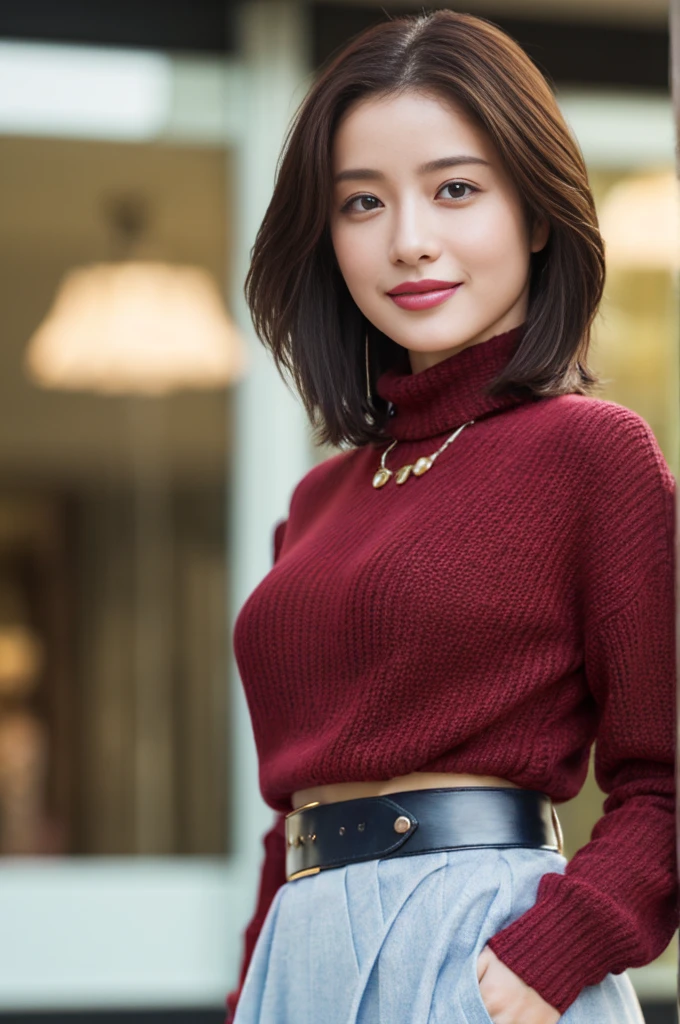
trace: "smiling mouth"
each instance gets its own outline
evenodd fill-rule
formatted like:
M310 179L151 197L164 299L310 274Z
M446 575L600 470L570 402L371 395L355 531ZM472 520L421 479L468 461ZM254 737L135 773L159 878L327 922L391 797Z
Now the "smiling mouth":
M430 309L446 302L459 288L460 283L452 285L437 285L429 287L425 290L407 292L405 291L388 293L394 304L405 310L414 311Z
M454 289L460 286L462 282L458 282L451 284L445 284L429 286L425 289L421 288L408 291L404 290L388 292L387 294L391 297L409 296L418 295L425 295Z
M390 294L399 296L400 295L426 295L441 291L450 290L459 286L455 283L454 285L444 286L438 286L425 290L391 293Z

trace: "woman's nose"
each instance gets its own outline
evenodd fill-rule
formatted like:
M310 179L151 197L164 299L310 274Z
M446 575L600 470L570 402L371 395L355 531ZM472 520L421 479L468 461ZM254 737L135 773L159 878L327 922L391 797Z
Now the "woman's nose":
M424 258L435 260L442 250L434 225L425 211L414 203L395 212L390 247L390 259L394 262L402 262L414 264Z

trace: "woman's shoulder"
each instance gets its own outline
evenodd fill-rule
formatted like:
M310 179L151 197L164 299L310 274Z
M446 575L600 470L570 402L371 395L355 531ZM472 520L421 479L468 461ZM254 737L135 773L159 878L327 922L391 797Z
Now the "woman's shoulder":
M291 501L291 506L306 503L320 497L322 498L335 490L365 449L361 448L353 448L334 451L322 458L307 471L295 486Z
M640 485L657 483L672 490L674 477L652 427L644 417L634 410L612 400L590 395L567 394L550 398L538 403L545 429L562 437L562 450L570 452L584 468L591 468L597 479L619 475L630 481L636 477Z
M546 418L559 419L563 424L567 423L571 429L581 431L586 434L595 430L603 430L613 436L623 439L631 433L651 431L651 427L639 413L615 401L591 395L571 393L548 397L538 402L538 407Z
M316 462L300 481L298 486L314 486L335 480L344 474L363 449L349 448L348 449L332 450Z

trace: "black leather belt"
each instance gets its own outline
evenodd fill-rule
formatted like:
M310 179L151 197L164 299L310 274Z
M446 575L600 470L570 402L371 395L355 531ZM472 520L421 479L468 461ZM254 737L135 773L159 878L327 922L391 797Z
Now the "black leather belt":
M413 790L327 803L312 802L286 814L286 876L288 881L324 870L360 861L471 847L528 847L563 853L562 831L551 798L545 792L513 787L476 787L472 786Z

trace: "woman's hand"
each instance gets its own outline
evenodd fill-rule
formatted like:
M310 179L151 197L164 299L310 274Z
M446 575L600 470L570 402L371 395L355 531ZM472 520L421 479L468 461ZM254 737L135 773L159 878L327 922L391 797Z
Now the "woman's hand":
M556 1024L563 1014L546 1001L502 962L486 944L477 959L477 975L481 996L487 1011L495 1024Z

